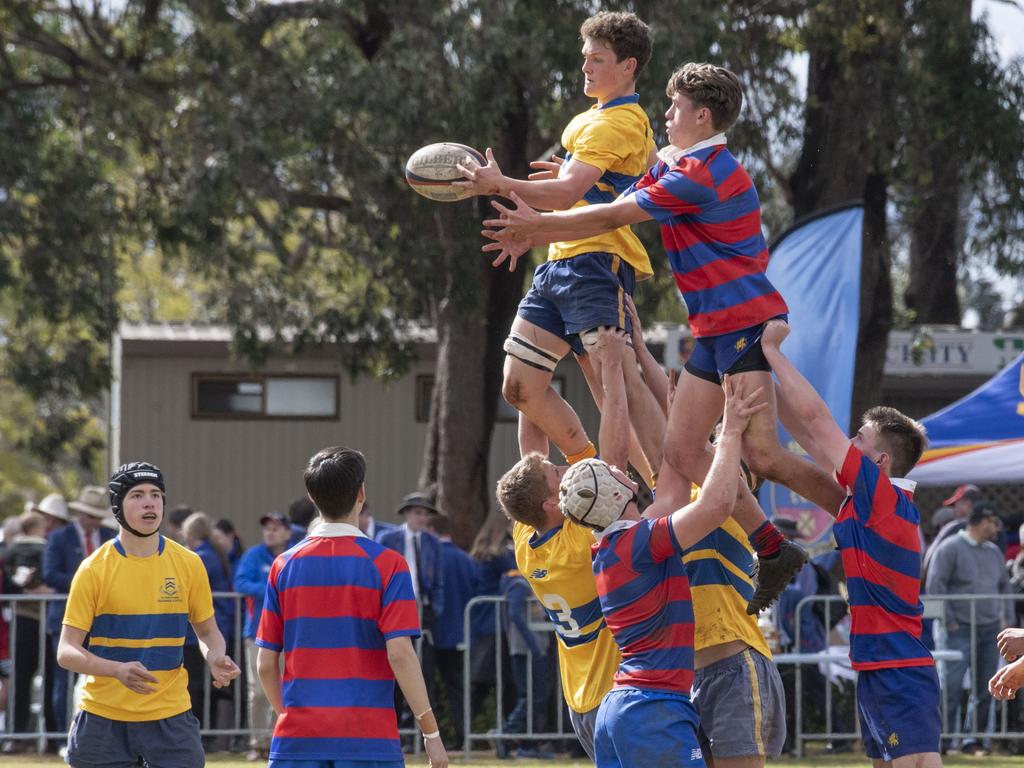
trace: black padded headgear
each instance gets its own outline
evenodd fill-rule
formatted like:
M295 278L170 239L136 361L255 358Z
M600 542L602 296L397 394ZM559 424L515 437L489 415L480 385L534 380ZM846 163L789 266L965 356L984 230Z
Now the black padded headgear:
M145 537L157 532L146 534L139 533L128 524L124 516L122 506L124 498L133 487L148 483L157 486L161 493L165 493L164 477L160 469L151 463L145 462L130 462L120 466L111 478L108 484L108 488L112 510L115 517L120 525L134 535L141 537Z

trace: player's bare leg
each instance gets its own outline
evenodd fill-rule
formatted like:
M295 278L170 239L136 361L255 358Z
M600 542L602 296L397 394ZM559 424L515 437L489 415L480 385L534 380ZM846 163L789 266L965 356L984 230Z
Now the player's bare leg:
M762 386L771 406L755 415L743 438L743 455L751 470L760 477L783 485L831 514L836 514L846 495L832 476L817 465L782 447L778 441L776 396L771 374L766 371L752 371L736 375L738 379L746 379L748 392Z
M529 365L516 357L506 355L502 393L508 403L521 412L542 430L566 457L571 457L587 452L589 441L578 416L569 404L550 387L552 372ZM561 338L517 316L512 327L512 332L538 348L550 352L559 360L569 351L569 345Z
M724 397L721 386L696 376L684 370L680 376L669 419L662 473L671 466L679 476L688 478L699 485L703 483L714 455L708 437L722 412ZM757 588L747 607L748 613L756 613L769 605L785 588L792 577L807 560L806 553L797 545L785 539L768 521L753 495L745 485L740 485L733 517L747 534L758 553ZM774 412L769 416L769 409L765 409L753 417L775 419ZM753 391L759 385L747 383L748 391ZM655 503L656 508L662 501L659 484L659 496ZM652 516L663 513L655 510ZM750 374L737 374L738 378Z

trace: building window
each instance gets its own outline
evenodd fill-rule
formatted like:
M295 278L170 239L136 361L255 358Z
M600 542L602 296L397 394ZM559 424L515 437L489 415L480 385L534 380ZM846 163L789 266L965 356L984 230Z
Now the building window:
M334 376L261 375L211 374L199 373L192 376L192 418L248 419L333 420L339 417L339 378Z

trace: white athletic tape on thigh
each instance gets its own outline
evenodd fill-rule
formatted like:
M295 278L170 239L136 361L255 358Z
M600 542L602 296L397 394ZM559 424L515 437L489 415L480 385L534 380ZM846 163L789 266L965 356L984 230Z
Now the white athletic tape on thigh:
M561 357L542 348L515 333L511 333L504 343L503 348L506 353L526 364L538 369L553 372Z

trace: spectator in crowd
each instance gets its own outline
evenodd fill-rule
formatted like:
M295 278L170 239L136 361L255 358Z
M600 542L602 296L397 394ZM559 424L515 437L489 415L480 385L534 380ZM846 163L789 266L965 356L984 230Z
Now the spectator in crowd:
M998 667L997 637L1002 629L1012 624L1015 617L1012 601L989 600L953 600L946 602L945 623L947 648L961 652L962 660L947 662L944 689L949 720L945 731L958 732L965 718L961 715L962 682L965 671L972 665L972 638L975 642L976 667L970 671L970 688L977 718L977 729L970 723L966 724L967 730L988 733L994 728L990 715L990 696L987 684ZM936 550L927 577L928 594L936 595L1010 593L1009 577L1001 553L991 540L997 529L997 512L990 504L984 503L973 507L963 530L947 538ZM968 739L962 746L964 752L987 750L987 746Z
M285 551L291 535L290 522L281 512L271 512L260 519L263 541L247 550L243 555L234 576L234 590L245 595L246 615L243 633L245 641L245 662L247 673L247 689L248 723L253 732L249 745L250 749L246 757L250 761L267 759L269 755L270 734L277 718L259 682L256 660L258 650L255 641L259 626L270 569L275 558Z
M291 534L289 542L289 548L304 539L310 526L317 514L316 507L308 497L303 496L294 500L288 507L288 515L291 525Z
M182 527L186 546L199 556L206 571L212 593L232 592L230 569L226 559L215 549L210 540L213 526L208 515L197 511L187 518ZM190 629L186 636L184 652L184 665L189 677L188 689L191 697L193 714L204 724L205 694L204 658L194 632ZM235 602L228 598L214 597L213 602L217 627L224 638L229 654L234 656L234 646ZM232 690L228 687L211 689L210 728L227 727L232 718Z
M90 485L83 488L76 500L67 504L59 494L52 494L44 498L35 509L57 520L70 520L69 508L76 513L73 522L63 524L49 533L43 563L44 581L57 593L68 593L74 576L81 562L107 541L115 537L116 532L103 526L103 521L111 516L107 489ZM56 658L66 604L62 601L50 601L47 607L47 630L48 642L46 668L51 674L44 676L48 704L52 714L55 731L68 732L69 695L71 673L57 667Z
M1009 564L1010 579L1013 586L1017 592L1024 592L1024 546L1015 557ZM1017 626L1024 626L1024 612L1019 612ZM1024 543L1024 524L1020 524L1019 533L1021 542ZM1024 608L1023 604L1020 608Z
M447 515L437 514L428 519L428 529L437 537L441 547L441 569L445 588L442 614L445 618L435 624L433 636L437 670L443 684L443 692L435 700L442 700L455 733L453 744L462 745L464 741L464 717L463 694L464 672L464 617L466 606L475 595L476 579L476 567L474 561L451 540L451 522Z
M41 513L27 512L19 516L20 530L4 553L3 566L3 580L7 594L45 594L54 591L43 582L43 557L47 542L45 535L48 523ZM40 662L39 646L42 614L40 603L15 602L12 613L15 625L14 672L15 700L13 713L13 732L29 732L30 705L33 699L32 684ZM33 746L31 741L9 741L4 748L5 752L23 751Z
M420 656L423 672L430 698L435 699L433 683L436 660L434 650L433 634L437 619L443 610L444 602L444 586L440 542L427 528L429 517L440 513L430 497L421 492L414 492L405 496L395 513L403 519L402 525L378 536L378 543L403 555L409 567L414 592L419 610L422 633L420 647ZM411 713L405 708L401 708L400 725L408 724Z
M505 573L516 568L516 564L510 533L511 521L499 508L489 514L474 540L469 553L477 568L477 583L475 591L477 595L501 595L500 582ZM472 700L479 704L496 683L496 612L494 603L485 603L475 608L471 615L471 632L472 636L471 659ZM503 706L509 711L514 705L510 687L506 685ZM507 656L502 659L504 680L511 679L511 670Z
M974 505L982 500L981 490L973 484L965 484L957 487L953 494L943 502L943 507L951 507L953 511L953 517L939 528L934 539L925 551L922 563L923 573L927 578L927 572L938 546L950 536L963 530Z
M193 513L193 509L187 505L178 505L167 512L166 523L166 535L178 543L185 545L185 540L182 528L185 522Z
M211 542L215 548L222 556L226 558L232 576L244 550L241 540L231 520L225 518L221 518L216 521L211 531Z
M530 585L518 570L512 569L502 576L499 587L506 600L506 609L503 621L517 702L505 721L502 731L507 734L528 733L529 702L532 694L533 708L533 733L544 733L546 726L547 703L550 697L552 677L549 667L550 631L531 631L530 624L548 626L547 617L539 602L534 599ZM519 758L554 759L554 754L539 750L536 742L521 741L515 756ZM512 743L503 740L496 743L497 757L508 758Z
M370 505L365 503L359 514L359 528L370 539L376 541L381 534L394 530L397 527L388 523L377 521L370 511Z

